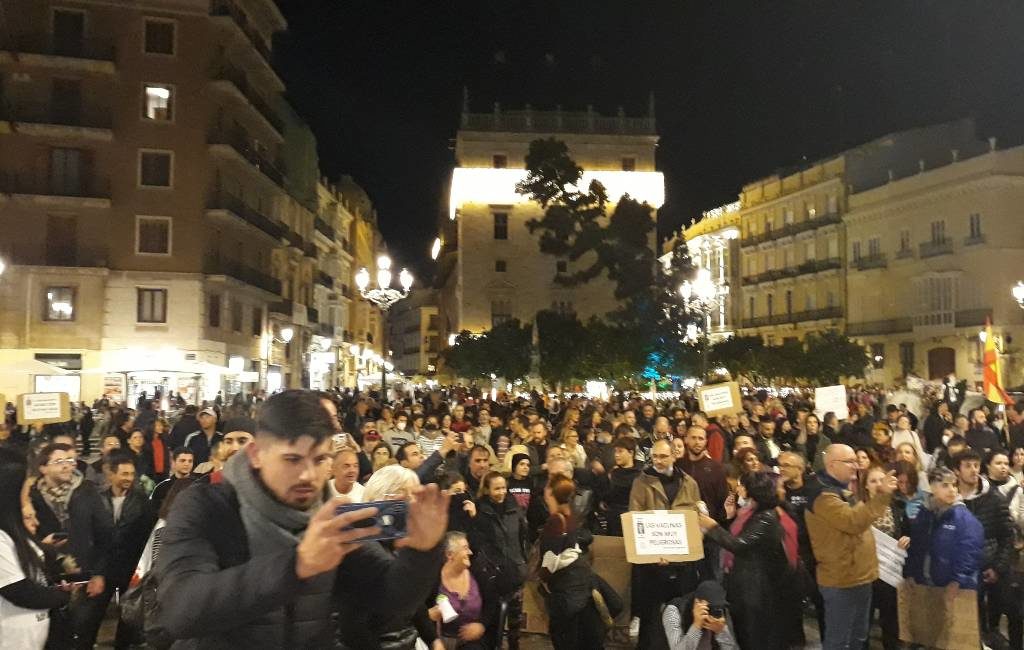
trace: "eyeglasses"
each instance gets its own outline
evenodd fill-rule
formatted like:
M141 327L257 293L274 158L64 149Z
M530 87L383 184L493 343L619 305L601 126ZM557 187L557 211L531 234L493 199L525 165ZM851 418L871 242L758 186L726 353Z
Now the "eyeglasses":
M75 459L71 458L67 458L63 459L55 459L47 462L47 465L51 465L56 466L63 464L75 464Z
M838 462L850 465L857 466L859 462L855 459L839 459L835 462Z

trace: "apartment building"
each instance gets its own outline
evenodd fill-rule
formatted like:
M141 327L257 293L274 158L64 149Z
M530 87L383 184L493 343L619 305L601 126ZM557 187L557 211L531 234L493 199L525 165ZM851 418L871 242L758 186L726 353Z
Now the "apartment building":
M0 392L12 395L41 386L65 385L74 397L132 399L142 392L180 392L190 399L210 398L217 392L306 385L310 339L319 327L319 311L313 306L317 264L317 167L313 135L282 99L283 83L271 65L272 37L287 26L272 0L182 0L172 4L147 0L127 4L87 0L10 0L5 3L6 30L0 36L0 225L5 233L0 250L8 269L0 279L0 367L42 361L72 371L72 378L6 372L0 380Z

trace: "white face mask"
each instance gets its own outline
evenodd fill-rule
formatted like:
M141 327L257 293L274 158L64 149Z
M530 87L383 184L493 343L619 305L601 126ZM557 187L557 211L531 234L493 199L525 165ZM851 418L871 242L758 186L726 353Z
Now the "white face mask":
M406 428L406 421L400 421L398 422L397 423L397 428L400 430L405 430Z

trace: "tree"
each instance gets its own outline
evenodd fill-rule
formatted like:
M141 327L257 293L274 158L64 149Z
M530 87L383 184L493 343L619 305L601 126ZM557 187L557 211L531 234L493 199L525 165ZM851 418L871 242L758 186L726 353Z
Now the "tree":
M735 336L719 341L712 345L709 352L711 365L724 366L733 377L741 374L752 375L761 373L766 349L762 337L756 336Z
M653 284L654 256L650 241L655 226L650 205L638 202L627 195L621 196L610 216L606 214L608 202L607 192L600 182L593 180L585 190L579 188L583 171L569 155L566 144L553 138L532 141L526 156L527 178L516 187L517 192L530 197L544 208L543 218L528 220L527 225L531 233L540 232L540 250L545 253L565 258L584 265L570 273L555 275L555 281L565 286L577 286L605 273L616 283L615 298L629 302L649 296Z
M868 356L865 348L836 330L829 330L822 333L812 333L807 335L804 342L806 351L802 376L811 381L823 385L833 385L839 382L839 378L845 376L863 377L868 363Z
M588 331L574 314L566 314L549 310L543 310L537 313L535 322L538 329L539 365L540 376L544 381L553 386L570 382L575 379L582 379L587 377L584 371L584 358L588 344Z
M454 344L442 352L445 362L457 375L468 378L490 378L492 374L510 381L521 379L527 376L530 370L532 327L529 325L521 326L518 320L513 319L500 324L480 335L474 335L467 331L463 331L457 336Z

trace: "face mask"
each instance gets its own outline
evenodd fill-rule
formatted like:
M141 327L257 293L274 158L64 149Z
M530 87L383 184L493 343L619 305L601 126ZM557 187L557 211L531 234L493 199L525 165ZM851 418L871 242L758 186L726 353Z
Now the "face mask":
M404 421L401 421L397 423L397 428L400 430L405 430L406 428L406 424L408 424Z

